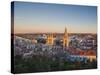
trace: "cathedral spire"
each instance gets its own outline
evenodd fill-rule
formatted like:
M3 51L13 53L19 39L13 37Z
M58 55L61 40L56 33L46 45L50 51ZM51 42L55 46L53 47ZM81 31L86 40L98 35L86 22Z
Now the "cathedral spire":
M64 36L67 37L67 27L65 27L65 29Z
M67 33L67 28L65 26L65 33Z
M64 47L68 47L68 37L67 28L65 26L65 29L63 39L63 45Z

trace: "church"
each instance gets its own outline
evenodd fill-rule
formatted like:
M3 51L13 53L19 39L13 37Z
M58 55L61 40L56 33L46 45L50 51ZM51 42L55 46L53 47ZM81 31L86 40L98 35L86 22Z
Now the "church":
M63 40L63 47L68 47L68 34L66 26L65 28L65 32L64 32L62 40ZM54 35L53 34L49 34L47 37L47 44L52 45L54 44Z

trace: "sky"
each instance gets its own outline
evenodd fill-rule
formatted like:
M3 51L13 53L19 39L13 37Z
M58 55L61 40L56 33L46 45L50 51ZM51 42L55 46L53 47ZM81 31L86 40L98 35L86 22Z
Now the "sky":
M66 27L67 27L67 31L70 33L97 33L97 7L95 6L85 6L75 5L59 4L52 4L42 3L20 2L15 2L14 5L14 33L45 33L49 32L56 33L63 33L65 28Z

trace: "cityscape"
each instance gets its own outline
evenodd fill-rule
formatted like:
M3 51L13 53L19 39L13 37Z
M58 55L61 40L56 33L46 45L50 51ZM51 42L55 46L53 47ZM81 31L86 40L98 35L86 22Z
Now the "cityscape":
M15 12L16 12L13 17L14 17L14 30L11 35L11 38L13 42L14 58L14 72L17 73L23 73L42 72L61 71L73 70L92 69L96 69L97 67L97 30L96 11L96 7L94 6L80 6L57 4L44 4L40 3L14 2ZM21 14L25 11L27 11L23 14ZM67 12L68 15L67 16L65 12ZM75 13L71 13L74 12L75 10ZM64 10L68 9L67 10L67 11ZM33 14L34 16L34 17L32 16ZM59 13L58 11L59 8ZM68 20L68 25L67 23ZM40 12L41 10L41 14ZM28 13L28 17L27 15ZM88 18L88 22L87 20Z

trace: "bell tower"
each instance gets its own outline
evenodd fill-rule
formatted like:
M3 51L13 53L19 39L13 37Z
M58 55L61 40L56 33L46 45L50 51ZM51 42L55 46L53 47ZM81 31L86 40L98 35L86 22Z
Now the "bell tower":
M67 28L65 26L65 30L63 38L63 47L68 47L68 37Z

